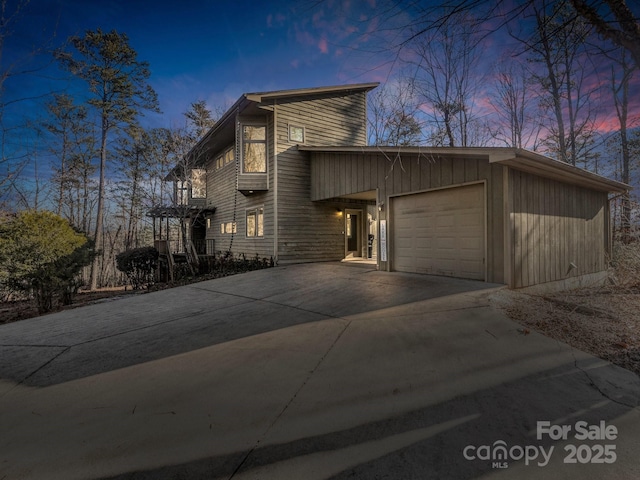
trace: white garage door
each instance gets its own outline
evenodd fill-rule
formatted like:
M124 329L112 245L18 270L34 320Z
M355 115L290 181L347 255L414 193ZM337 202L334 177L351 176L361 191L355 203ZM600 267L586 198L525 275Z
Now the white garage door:
M485 279L484 257L485 253L484 184L470 185L392 198L393 248L393 269L398 271L433 274L481 280Z

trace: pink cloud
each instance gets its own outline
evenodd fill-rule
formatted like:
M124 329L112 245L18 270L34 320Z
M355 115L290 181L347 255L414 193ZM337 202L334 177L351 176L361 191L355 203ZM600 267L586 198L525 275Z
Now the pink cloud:
M324 38L321 38L318 44L318 47L323 54L327 54L328 52L328 46L326 38L322 37Z

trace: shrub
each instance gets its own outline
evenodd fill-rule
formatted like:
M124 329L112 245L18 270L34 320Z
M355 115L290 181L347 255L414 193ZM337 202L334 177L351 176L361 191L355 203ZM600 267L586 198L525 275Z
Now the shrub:
M610 276L611 283L624 290L636 292L640 290L640 242L634 242L629 244L615 244L612 264L614 270Z
M54 298L58 297L62 303L70 303L79 285L77 279L82 268L91 263L95 255L92 242L82 233L74 230L67 221L50 211L22 211L14 216L3 217L0 222L0 283L4 288L32 295L35 300L40 313L48 312L53 308Z
M134 290L136 290L147 287L153 283L154 273L158 264L159 253L157 249L153 247L139 247L141 248L132 249L121 253L116 256L117 268L125 274L130 282Z

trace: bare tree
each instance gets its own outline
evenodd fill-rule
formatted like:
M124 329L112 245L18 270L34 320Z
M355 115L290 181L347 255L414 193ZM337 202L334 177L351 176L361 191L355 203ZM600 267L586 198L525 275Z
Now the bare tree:
M521 21L526 11L537 4L540 0L495 0L490 2L485 0L442 0L438 2L416 2L412 0L382 0L378 7L381 17L380 22L386 22L409 12L412 22L400 28L399 41L390 48L402 48L410 44L414 39L432 31L441 29L454 17L463 12L472 13L478 25L490 25L487 35L504 27ZM557 4L564 4L568 1L574 8L578 17L597 29L600 35L614 44L627 50L634 60L635 65L640 67L640 29L639 4L634 0L557 0Z
M520 39L530 53L530 61L541 66L541 70L531 69L532 77L542 86L540 101L542 107L552 112L550 120L546 125L548 132L544 142L549 150L561 160L575 166L579 161L587 165L595 131L593 113L590 108L593 91L585 81L590 71L590 54L586 48L586 41L592 29L583 21L578 19L568 4L559 4L543 0L533 4L532 8L535 32L532 37Z
M13 36L18 24L25 21L30 0L0 0L0 200L5 199L12 190L18 197L18 203L24 203L25 197L18 182L19 178L29 161L33 159L32 128L25 120L25 111L22 107L25 102L46 96L49 92L24 96L11 95L9 86L16 83L23 77L41 73L50 63L50 56L42 56L50 50L54 35L47 39L48 32L40 31L42 43L23 49L16 48ZM34 174L28 174L31 178Z
M637 69L630 59L628 51L620 49L616 58L616 63L611 66L610 80L611 92L614 102L616 114L619 125L619 130L616 136L618 149L620 153L620 180L627 184L631 184L632 154L632 144L629 133L629 102L630 86L632 78ZM621 210L620 214L622 239L625 243L630 241L631 213L631 199L628 191L621 197Z
M414 38L412 50L417 59L413 61L417 68L416 83L420 93L427 105L434 129L431 138L433 144L453 147L470 145L470 131L475 120L474 115L473 95L477 86L481 84L478 75L477 63L480 55L478 34L473 20L467 13L453 15L439 29L427 32Z
M540 129L540 123L534 115L534 99L531 93L532 89L529 80L530 74L526 67L514 60L501 64L495 73L494 89L490 96L492 105L499 120L496 127L491 127L492 137L509 147L522 148L532 148L536 151Z
M636 9L635 15L625 0L606 0L602 1L570 0L577 13L593 26L594 26L600 35L628 51L632 58L636 67L640 69L640 20Z
M89 227L88 222L89 215L90 187L89 183L95 168L92 163L95 153L95 145L93 132L86 107L82 105L76 105L72 97L66 94L54 94L53 99L45 105L47 116L41 124L49 135L47 139L48 148L53 157L50 184L54 190L53 199L57 214L69 220L75 227L87 232Z
M411 79L402 79L396 83L388 83L368 95L368 111L369 137L368 143L372 145L410 145L418 143L421 139L422 131L420 124L417 118L419 105L416 96L415 82Z
M129 44L127 36L116 31L106 32L98 29L94 31L87 31L83 37L72 37L71 42L74 48L73 52L60 51L58 55L61 65L88 84L92 97L88 103L98 112L100 127L100 175L95 229L96 249L100 250L102 246L102 232L104 209L105 178L107 159L107 141L110 133L119 127L135 124L139 115L145 110L158 111L157 95L147 81L150 75L148 63L139 61L136 52ZM93 291L97 288L97 273L99 257L96 257L92 269L90 287Z
M125 222L124 227L124 250L140 247L139 230L142 222L144 205L144 183L150 172L149 160L151 162L150 147L150 137L144 129L137 127L130 127L127 132L127 136L120 137L114 152L116 157L121 178L116 184L117 198L117 203L121 206L122 218Z

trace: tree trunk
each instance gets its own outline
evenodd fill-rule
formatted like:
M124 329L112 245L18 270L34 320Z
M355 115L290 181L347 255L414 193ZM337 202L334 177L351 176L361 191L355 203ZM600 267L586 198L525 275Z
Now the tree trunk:
M95 232L94 236L95 240L95 247L96 251L100 251L103 246L102 236L103 224L104 194L107 147L107 131L108 133L107 121L103 115L101 131L100 166L98 197ZM101 255L96 255L91 268L90 285L90 290L93 291L97 290L98 271Z

